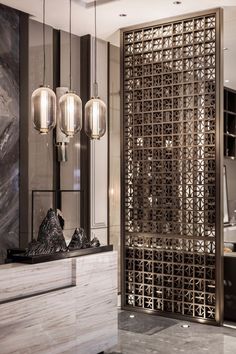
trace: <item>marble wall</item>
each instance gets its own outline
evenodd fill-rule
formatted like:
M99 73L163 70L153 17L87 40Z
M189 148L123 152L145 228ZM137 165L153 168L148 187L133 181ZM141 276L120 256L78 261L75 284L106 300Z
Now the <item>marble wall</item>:
M7 248L13 248L18 246L19 242L19 13L13 9L0 5L0 264L4 260Z

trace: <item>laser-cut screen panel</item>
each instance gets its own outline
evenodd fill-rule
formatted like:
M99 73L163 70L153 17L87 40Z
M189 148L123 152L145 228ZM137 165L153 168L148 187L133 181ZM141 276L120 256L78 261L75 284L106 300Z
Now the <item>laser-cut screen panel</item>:
M123 181L125 185L123 200L125 250L124 263L124 299L126 306L156 311L167 312L204 319L215 320L215 312L216 296L215 292L216 196L216 26L216 13L165 24L127 31L123 32L123 110L124 172Z

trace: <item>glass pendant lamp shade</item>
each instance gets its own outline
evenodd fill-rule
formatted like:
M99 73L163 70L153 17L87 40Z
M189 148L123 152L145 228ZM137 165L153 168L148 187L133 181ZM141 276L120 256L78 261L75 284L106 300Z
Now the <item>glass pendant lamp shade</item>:
M46 0L43 0L43 33L43 84L39 88L34 91L31 97L31 112L34 128L39 131L40 134L47 134L50 130L54 128L56 124L56 96L53 90L51 89L45 84L46 80L46 64L45 35L45 24L46 4Z
M96 139L98 140L105 134L106 130L106 105L101 99L97 98L90 98L92 99L88 101L85 106L85 132L90 139Z
M56 96L53 90L45 86L41 86L33 92L31 99L31 103L32 117L35 129L41 134L47 134L50 130L54 128L56 123Z
M61 131L69 137L72 137L81 130L82 126L82 102L79 96L77 95L73 92L68 92L62 96L59 101L60 111L60 123L59 121Z
M71 19L72 15L72 0L69 0L69 51L70 55L69 66L69 91L66 93L59 99L60 117L59 127L64 134L69 137L72 137L81 130L82 126L82 102L80 98L76 93L71 90L72 84L72 36L71 27L72 23Z
M95 38L94 42L95 46L94 53L94 74L93 93L93 97L86 103L85 108L85 133L90 139L94 139L99 140L105 134L106 130L106 109L107 111L106 105L98 96L97 68L97 11L96 13L97 5L97 1L95 0L94 3L94 28Z

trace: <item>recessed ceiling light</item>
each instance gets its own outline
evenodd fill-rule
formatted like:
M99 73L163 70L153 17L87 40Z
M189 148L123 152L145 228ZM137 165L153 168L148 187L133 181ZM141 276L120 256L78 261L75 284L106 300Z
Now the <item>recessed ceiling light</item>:
M183 2L179 1L174 1L173 4L175 5L179 5Z
M128 316L133 319L133 318L136 316L132 314L133 315Z
M190 325L186 324L181 325L181 327L185 329L187 328L190 328Z
M226 83L230 82L230 80L226 79L225 82Z
M119 14L120 17L127 17L127 14L123 13Z

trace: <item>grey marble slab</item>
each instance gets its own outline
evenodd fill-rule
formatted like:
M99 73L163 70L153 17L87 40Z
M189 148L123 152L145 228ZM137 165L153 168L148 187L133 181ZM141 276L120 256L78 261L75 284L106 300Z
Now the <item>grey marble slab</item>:
M0 5L0 222L0 263L5 258L7 248L13 248L18 246L19 240L19 15L17 11Z
M153 335L153 334L168 328L175 325L178 321L176 320L163 317L159 317L157 322L157 320L156 316L147 316L145 317L145 321L143 321L143 314L137 312L131 320L130 316L130 312L128 311L121 311L119 314L119 329L122 330L149 335Z
M78 354L96 354L114 346L114 343L117 343L118 322L117 305L117 252L108 252L105 254L97 254L85 257L78 258L76 261L77 269L76 275L77 293L77 332L81 334L77 339Z
M126 316L126 327L128 330L119 329L119 344L105 353L114 354L168 354L178 353L187 354L200 354L204 353L213 354L231 354L236 353L236 330L228 328L212 326L194 323L190 323L176 320L164 319L164 321L174 321L175 324L158 332L148 335L149 333L145 333L145 328L148 328L152 322L156 322L156 327L161 327L161 323L163 323L163 317L137 313L127 312L126 313L125 317L120 316L119 324L119 328L124 328L124 319ZM136 321L138 318L140 333L135 332L133 328L137 327ZM182 324L188 324L190 328L183 328Z

